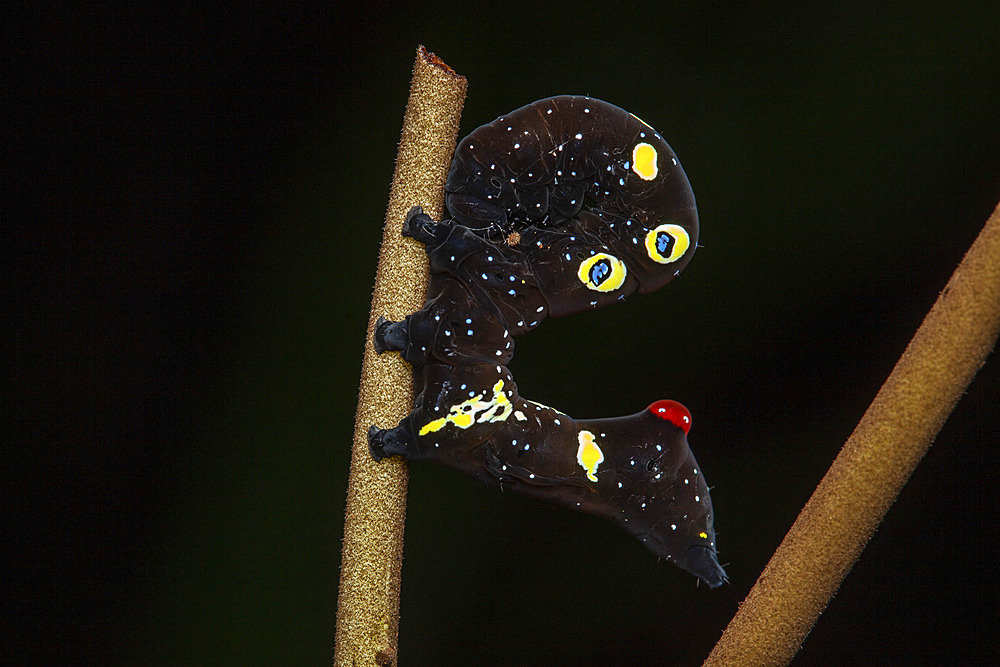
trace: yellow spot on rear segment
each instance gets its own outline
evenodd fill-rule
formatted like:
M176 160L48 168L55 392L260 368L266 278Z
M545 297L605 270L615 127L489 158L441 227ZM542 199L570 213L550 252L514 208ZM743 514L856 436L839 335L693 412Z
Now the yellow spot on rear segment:
M578 435L579 447L577 453L577 460L587 473L587 478L593 482L597 482L596 472L598 467L604 460L603 452L597 444L594 434L591 431L581 430Z
M705 532L700 532L699 535L699 537L703 539L707 539L708 537L707 533Z
M505 421L514 410L507 396L503 391L504 381L499 379L493 387L493 398L489 401L483 401L483 394L479 394L463 402L450 407L449 414L445 417L434 420L423 426L419 431L420 436L439 431L450 423L462 429L468 429L474 423Z
M658 172L657 161L657 150L651 145L644 142L640 142L634 147L633 151L632 170L644 180L652 180L656 177Z

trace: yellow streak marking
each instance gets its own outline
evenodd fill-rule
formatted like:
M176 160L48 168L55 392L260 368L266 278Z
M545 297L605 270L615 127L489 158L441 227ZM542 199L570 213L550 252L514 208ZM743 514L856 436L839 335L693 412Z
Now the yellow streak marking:
M483 401L483 394L479 394L461 403L450 406L448 416L429 422L418 431L420 436L439 431L450 423L462 429L467 429L474 423L494 422L506 420L512 412L513 408L507 396L503 391L504 381L500 379L492 388L493 396L490 401Z

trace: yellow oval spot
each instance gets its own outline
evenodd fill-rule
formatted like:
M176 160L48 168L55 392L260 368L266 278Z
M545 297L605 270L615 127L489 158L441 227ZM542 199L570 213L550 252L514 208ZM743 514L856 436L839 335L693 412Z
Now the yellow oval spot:
M605 253L598 253L582 261L578 270L578 278L591 290L602 292L609 292L619 288L623 284L627 274L626 265L616 257Z
M662 264L671 263L683 256L690 246L690 238L686 230L679 225L669 223L660 225L648 232L645 238L645 246L649 257L655 261Z
M633 152L632 168L643 180L652 180L656 177L658 172L657 161L657 150L651 145L644 142L640 142L634 147Z
M700 532L699 535L699 537L703 539L707 539L708 537L707 533L705 532Z
M577 460L587 473L587 478L593 482L597 482L598 479L595 474L600 463L604 462L604 456L602 451L596 443L595 436L590 431L582 430L578 435L579 447L577 453Z

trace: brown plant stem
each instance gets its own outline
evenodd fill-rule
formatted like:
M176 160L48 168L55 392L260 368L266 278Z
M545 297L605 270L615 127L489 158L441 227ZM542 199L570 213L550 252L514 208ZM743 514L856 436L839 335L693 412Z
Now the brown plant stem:
M999 204L949 281L891 373L707 659L704 665L787 665L837 589L996 342L1000 327L1000 208Z
M404 460L397 456L375 463L369 455L366 433L369 426L394 427L410 410L414 401L411 368L396 354L376 355L372 345L374 322L380 314L397 321L422 307L427 285L427 260L422 245L399 234L407 211L418 203L430 215L438 220L443 212L443 191L455 143L468 82L421 45L417 51L389 201L365 345L347 496L334 655L334 665L395 665L399 618L399 599L408 471Z

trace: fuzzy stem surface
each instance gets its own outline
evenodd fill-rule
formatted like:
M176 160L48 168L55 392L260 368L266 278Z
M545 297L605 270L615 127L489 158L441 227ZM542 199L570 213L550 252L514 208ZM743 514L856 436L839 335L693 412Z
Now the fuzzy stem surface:
M454 149L468 81L423 46L418 47L388 205L369 322L366 334L347 495L334 654L336 666L396 665L401 575L408 470L404 460L395 456L376 463L370 456L366 434L368 426L393 427L410 412L414 399L411 367L397 354L376 355L372 342L375 320L381 315L396 321L422 307L427 287L428 263L422 244L400 235L406 212L416 204L437 220L443 212L443 190Z

